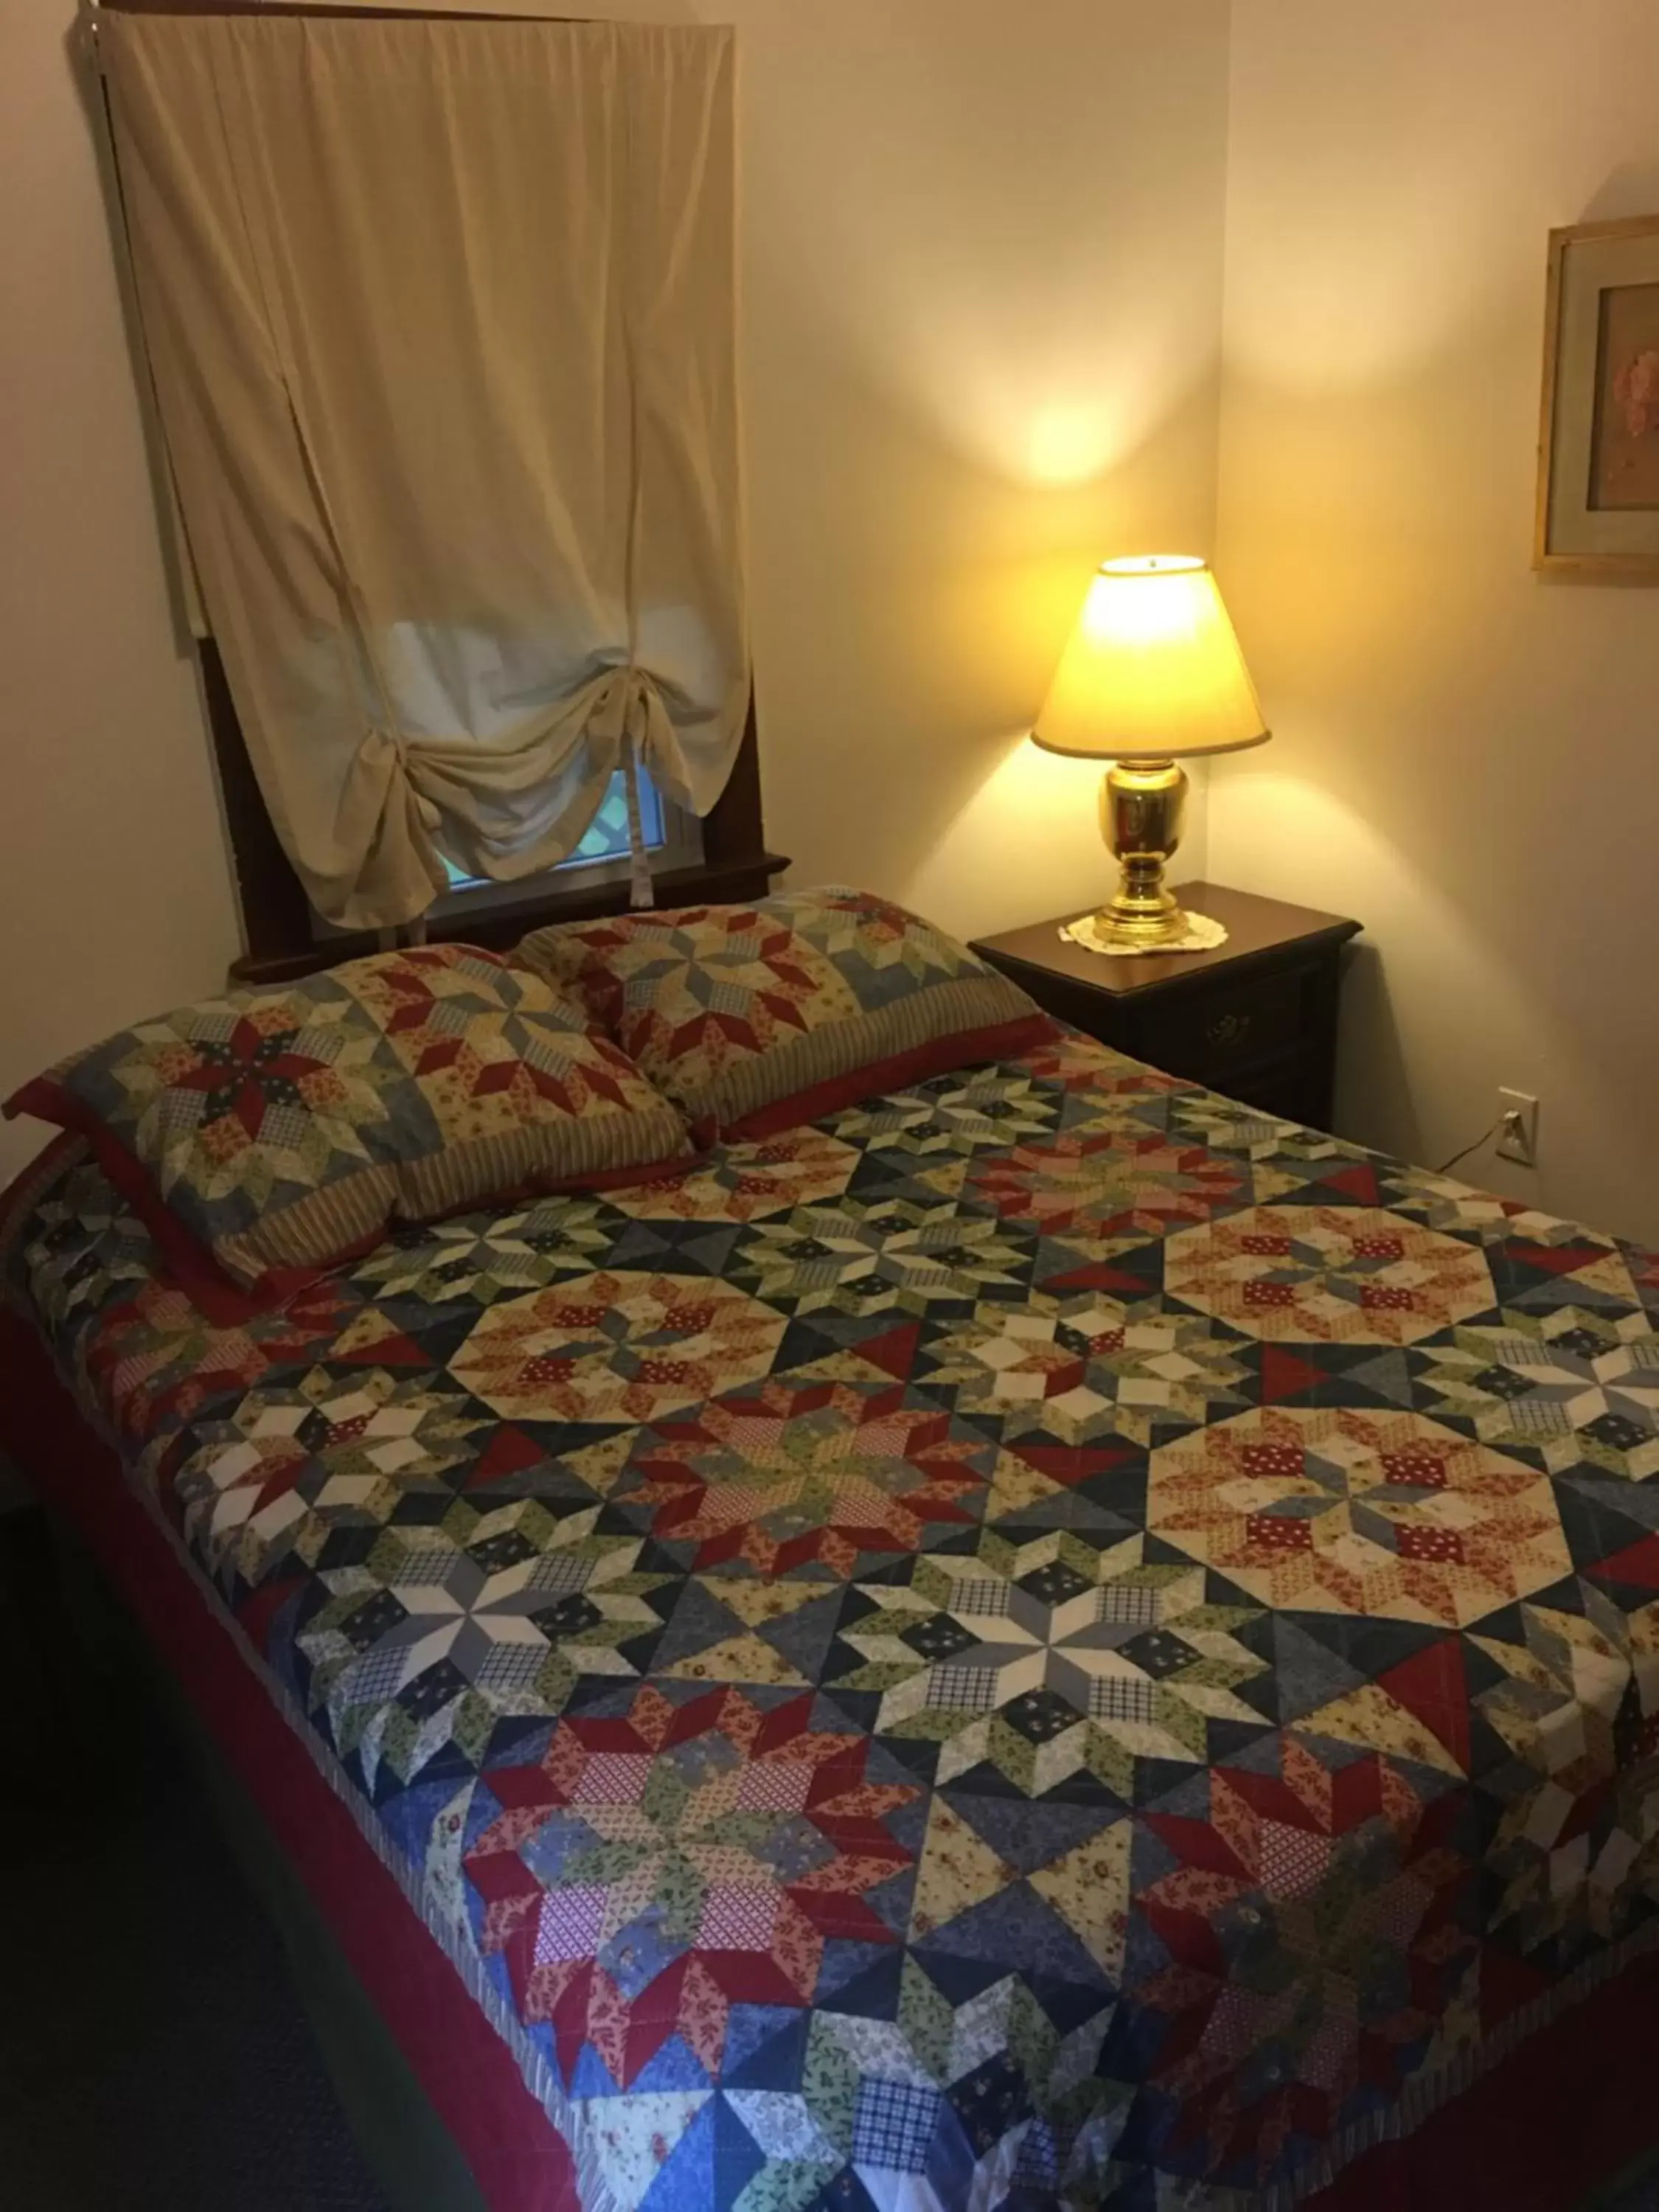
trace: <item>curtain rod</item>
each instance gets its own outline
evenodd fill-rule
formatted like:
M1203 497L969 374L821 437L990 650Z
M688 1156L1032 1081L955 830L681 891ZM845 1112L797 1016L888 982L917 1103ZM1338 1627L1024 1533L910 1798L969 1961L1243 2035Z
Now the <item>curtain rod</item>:
M516 12L486 12L466 9L340 4L340 0L318 0L318 4L306 4L306 0L78 0L85 54L101 77L104 71L98 33L100 15L110 12L178 16L258 16L299 18L430 21L451 22L530 22L587 23L596 19Z
M518 11L343 4L342 0L317 0L317 4L307 4L306 0L81 0L81 13L95 42L99 17L105 12L222 16L246 15L331 19L421 20L451 21L519 21L585 23L595 19Z

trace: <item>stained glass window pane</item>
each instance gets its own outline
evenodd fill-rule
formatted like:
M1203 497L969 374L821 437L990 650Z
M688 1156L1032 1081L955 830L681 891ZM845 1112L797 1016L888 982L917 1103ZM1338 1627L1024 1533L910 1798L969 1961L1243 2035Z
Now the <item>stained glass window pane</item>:
M625 777L619 770L612 777L604 799L581 841L562 866L569 866L600 860L626 858L629 849ZM647 774L640 773L638 782L642 833L647 848L659 848L665 841L661 800Z
M629 851L626 781L621 770L614 774L599 806L579 844L558 866L564 869L628 858ZM662 801L648 775L641 771L638 781L642 834L647 850L659 849L666 842ZM445 864L453 889L471 888L485 879L471 878L447 859Z

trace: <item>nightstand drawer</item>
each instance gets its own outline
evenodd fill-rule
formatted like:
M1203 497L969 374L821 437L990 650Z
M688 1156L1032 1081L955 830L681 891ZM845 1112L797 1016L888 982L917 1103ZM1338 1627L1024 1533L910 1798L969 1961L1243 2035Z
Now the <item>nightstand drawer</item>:
M1324 1126L1329 1112L1329 1073L1317 1057L1305 1051L1231 1073L1210 1086L1265 1113L1317 1129Z
M1174 993L1139 1012L1135 1023L1137 1052L1146 1060L1170 1073L1218 1083L1228 1068L1255 1063L1294 1049L1304 1036L1304 975L1280 971L1254 981L1237 979L1226 986Z

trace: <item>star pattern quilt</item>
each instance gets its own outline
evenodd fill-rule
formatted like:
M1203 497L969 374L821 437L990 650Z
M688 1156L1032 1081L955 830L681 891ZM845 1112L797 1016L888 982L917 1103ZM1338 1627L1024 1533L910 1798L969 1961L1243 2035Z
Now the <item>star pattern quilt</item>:
M1407 2131L1655 1939L1659 1847L1659 1262L1621 1243L1260 1115L1062 1032L1013 1063L929 1081L767 1141L726 1146L683 1180L416 1227L272 1314L216 1328L163 1274L144 1231L88 1160L63 1165L15 1223L5 1268L75 1390L445 1946L570 2148L587 2212L1047 2212L1060 2206L1208 2212L1297 2203L1380 2138Z

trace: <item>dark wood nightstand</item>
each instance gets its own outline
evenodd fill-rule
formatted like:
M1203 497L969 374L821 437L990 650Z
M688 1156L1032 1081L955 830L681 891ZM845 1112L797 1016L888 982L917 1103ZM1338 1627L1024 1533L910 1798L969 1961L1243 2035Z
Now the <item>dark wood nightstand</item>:
M1341 948L1362 927L1357 921L1199 882L1181 888L1182 902L1226 926L1229 941L1215 951L1118 958L1098 955L1058 935L1070 915L975 942L972 949L1022 987L1045 1011L1139 1060L1316 1128L1328 1129L1331 1120Z

